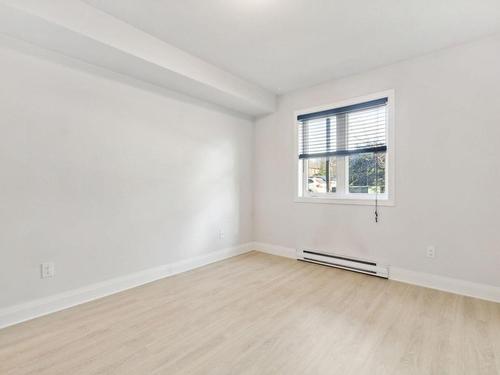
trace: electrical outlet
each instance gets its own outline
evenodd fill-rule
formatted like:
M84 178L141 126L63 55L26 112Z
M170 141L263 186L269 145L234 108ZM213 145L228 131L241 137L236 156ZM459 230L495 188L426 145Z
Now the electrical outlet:
M41 264L41 277L42 279L55 277L54 276L55 274L55 267L54 262L46 262Z
M220 240L224 239L225 235L225 234L223 230L219 230L219 239L222 239Z
M436 254L436 251L434 246L431 245L427 247L426 254L428 258L435 258Z

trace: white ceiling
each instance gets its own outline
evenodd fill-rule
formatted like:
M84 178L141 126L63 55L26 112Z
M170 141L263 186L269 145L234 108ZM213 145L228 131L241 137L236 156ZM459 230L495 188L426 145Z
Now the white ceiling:
M500 0L163 0L85 0L90 4L198 57L274 92L281 93L370 69L458 44L500 31Z
M80 0L0 0L0 42L5 43L5 36L45 49L41 53L46 56L47 49L50 56L60 62L60 55L77 59L104 69L108 77L110 73L117 73L153 86L152 91L165 93L173 91L252 117L265 115L274 111L276 106L275 94L167 43ZM16 43L18 47L24 49L22 44Z

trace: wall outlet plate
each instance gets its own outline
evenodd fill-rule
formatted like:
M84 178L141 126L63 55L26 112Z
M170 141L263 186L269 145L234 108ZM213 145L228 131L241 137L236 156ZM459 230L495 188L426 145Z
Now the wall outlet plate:
M55 266L54 262L46 262L41 264L41 277L42 279L55 277L54 276L55 274Z
M436 252L435 247L431 245L429 246L428 246L426 250L426 254L428 258L435 258Z

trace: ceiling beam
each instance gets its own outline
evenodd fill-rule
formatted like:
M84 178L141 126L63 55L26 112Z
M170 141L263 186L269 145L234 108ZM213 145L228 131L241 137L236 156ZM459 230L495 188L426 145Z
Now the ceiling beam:
M76 0L0 0L0 33L8 35L83 61L162 87L172 90L255 117L274 112L276 99L274 94L183 51L83 2Z

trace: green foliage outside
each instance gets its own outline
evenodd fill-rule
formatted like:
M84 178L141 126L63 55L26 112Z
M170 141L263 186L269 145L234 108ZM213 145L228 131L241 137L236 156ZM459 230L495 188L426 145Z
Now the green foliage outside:
M385 153L364 153L366 154L351 155L349 158L349 191L352 193L376 193L378 188L378 193L385 193L385 166L386 162Z

